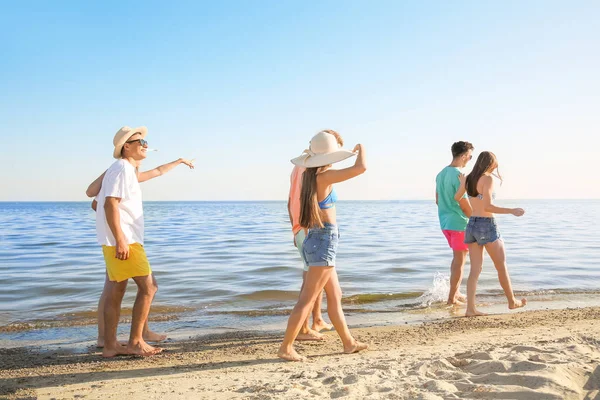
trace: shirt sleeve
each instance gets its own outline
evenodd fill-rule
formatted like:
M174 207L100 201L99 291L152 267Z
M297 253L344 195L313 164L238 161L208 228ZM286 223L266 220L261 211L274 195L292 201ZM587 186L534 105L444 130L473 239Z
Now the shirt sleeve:
M120 168L116 168L107 172L103 181L103 185L105 189L104 194L105 197L113 197L123 199L129 198L128 197L129 192L128 187L129 187L128 180L128 174L123 166Z
M460 172L458 173L457 173L452 184L452 188L454 189L454 193L456 193L460 187L460 183L459 176ZM461 199L465 199L468 197L466 192L465 192L462 197Z

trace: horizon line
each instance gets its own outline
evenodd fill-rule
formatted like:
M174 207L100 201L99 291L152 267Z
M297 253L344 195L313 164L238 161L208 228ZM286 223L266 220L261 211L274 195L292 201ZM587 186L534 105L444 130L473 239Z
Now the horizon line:
M236 203L253 202L286 202L288 199L270 199L266 200L262 199L249 199L247 200L146 200L142 203L151 203L187 202L232 202ZM0 203L87 203L93 200L0 200ZM435 198L418 198L416 199L349 199L339 200L339 202L374 202L379 201L383 202L398 201L431 201L435 202ZM501 201L528 200L552 200L575 201L600 200L600 198L506 198Z

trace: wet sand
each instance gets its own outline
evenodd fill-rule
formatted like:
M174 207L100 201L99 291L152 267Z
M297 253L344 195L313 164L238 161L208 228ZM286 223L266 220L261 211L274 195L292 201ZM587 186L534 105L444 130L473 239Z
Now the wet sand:
M207 336L165 343L165 353L147 359L127 357L104 360L94 348L87 352L33 350L24 348L0 349L0 398L85 399L293 399L320 398L371 399L443 399L466 398L491 399L600 399L600 307L593 308L522 312L469 319L457 318L414 326L372 327L351 330L357 338L372 345L368 352L350 355L341 354L341 343L334 331L327 333L325 342L299 343L296 348L302 354L310 357L307 363L289 363L275 357L282 335L246 332Z

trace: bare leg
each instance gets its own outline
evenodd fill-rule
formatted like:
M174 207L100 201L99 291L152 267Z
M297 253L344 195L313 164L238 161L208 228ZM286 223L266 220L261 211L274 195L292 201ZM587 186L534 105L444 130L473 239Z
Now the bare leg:
M104 347L102 353L103 357L112 357L124 354L128 354L128 349L117 341L117 329L120 316L121 303L127 286L127 280L119 282L108 281L105 286L106 294L104 305L104 324L105 328L104 333Z
M467 257L467 251L453 250L453 258L451 266L450 287L449 295L448 299L447 304L461 304L465 300L460 291L460 285L462 281L463 274L465 262Z
M298 341L313 341L324 340L324 336L317 331L311 329L309 325L310 315L308 315L304 321L302 327L295 340ZM303 284L302 282L301 293L304 289L305 285L305 281L307 272L303 270Z
M143 339L148 342L161 342L167 339L167 334L161 334L154 332L149 329L148 323L148 319L145 320L143 331ZM158 289L157 281L152 273L152 283L157 291ZM154 296L150 301L152 303Z
M97 317L98 323L98 334L97 343L96 347L100 348L104 347L104 332L105 328L104 317L104 307L106 299L108 292L108 288L109 282L108 274L105 274L105 282L101 296L98 303Z
M323 292L320 292L314 304L312 312L313 318L313 323L312 330L319 332L325 330L331 330L333 327L333 325L328 323L323 319L322 312L322 308Z
M104 306L108 292L107 293L107 288L110 281L109 280L108 275L106 275L104 288L99 301L98 306L97 316L98 320L98 337L96 347L99 348L104 348L104 331L105 327L104 318ZM144 325L143 336L144 340L152 342L160 342L166 340L167 335L154 332L149 329L147 319ZM154 284L157 284L154 277L152 274ZM122 344L126 346L127 342L120 342ZM129 281L125 281L126 283Z
M133 309L132 318L131 331L129 341L127 346L129 353L142 356L150 356L159 353L162 349L151 346L144 341L143 336L143 331L144 325L147 320L151 302L157 289L153 282L151 274L146 276L133 278L138 287L138 290Z
M337 274L334 268L330 278L325 285L325 290L327 294L328 314L336 330L342 341L345 353L353 353L367 349L368 345L357 341L353 338L348 328L343 311L341 301L342 297L342 293Z
M310 267L305 280L304 286L297 303L289 317L287 327L284 338L277 355L279 357L289 361L304 361L305 357L299 355L293 348L293 343L301 328L303 323L309 315L317 296L323 289L326 283L329 279L334 268L332 267Z
M504 291L508 301L509 309L514 309L523 307L527 304L527 300L524 298L521 300L517 300L514 295L506 263L505 249L503 241L499 239L491 243L485 245L486 250L493 261L498 274L499 281Z
M468 317L477 316L487 315L476 310L476 289L479 276L482 270L483 258L483 246L480 246L476 243L469 244L470 270L467 286L467 310L465 315Z

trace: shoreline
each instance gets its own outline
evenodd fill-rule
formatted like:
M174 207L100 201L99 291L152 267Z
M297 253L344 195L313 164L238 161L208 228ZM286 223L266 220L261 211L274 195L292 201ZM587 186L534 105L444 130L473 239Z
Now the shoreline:
M239 311L225 311L211 310L207 312L197 308L171 305L159 305L152 308L149 318L154 330L166 333L171 339L176 341L192 337L233 332L257 331L266 334L284 330L292 307L273 310ZM14 322L0 327L0 348L34 348L59 349L72 348L74 352L86 352L96 336L96 311L86 311L81 313L85 318L76 318L76 314L63 314L50 319ZM414 308L408 308L384 302L375 303L376 308L371 308L374 304L346 304L344 308L346 317L351 328L415 325L432 322L440 322L465 315L466 306L448 306L443 302L435 301L434 303ZM528 311L594 307L600 307L600 292L557 293L553 291L544 291L536 294L525 292L529 303L525 308L511 311L513 313ZM478 298L478 307L484 312L494 315L502 314L508 312L504 294L491 296L482 294ZM118 335L120 340L128 340L131 308L124 307L121 316Z
M23 348L0 349L0 396L49 398L153 398L170 399L191 397L211 399L248 398L415 398L432 399L455 398L502 398L501 393L512 393L509 398L579 399L600 397L600 306L577 309L540 310L472 318L459 317L417 325L364 327L351 330L356 338L372 345L369 351L351 355L341 355L341 343L335 332L326 333L326 342L297 343L297 350L310 358L307 363L292 363L278 360L276 354L283 332L275 334L249 331L210 335L164 343L165 353L146 359L127 357L105 360L93 349L83 354L62 350L39 350Z

